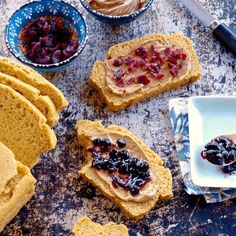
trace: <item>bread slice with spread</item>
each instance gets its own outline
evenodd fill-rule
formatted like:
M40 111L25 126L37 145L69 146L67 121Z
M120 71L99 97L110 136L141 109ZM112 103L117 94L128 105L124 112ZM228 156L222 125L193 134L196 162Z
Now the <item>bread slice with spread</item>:
M49 96L55 105L56 108L59 113L62 109L68 105L68 102L65 98L62 92L51 83L47 80L41 75L37 72L29 67L22 64L18 63L13 60L4 57L0 57L0 72L10 75L40 90L41 95L45 95Z
M35 190L35 184L36 180L34 178L31 174L29 168L17 161L15 159L13 152L7 148L4 144L0 142L0 234L6 225L17 215L20 210L30 199L33 195Z
M100 94L104 99L110 109L114 111L120 110L147 98L168 90L182 86L199 79L201 73L201 69L197 55L192 45L192 41L186 37L180 34L165 35L161 34L157 34L139 38L112 46L109 50L104 61L96 61L93 67L90 77L89 82Z
M78 141L80 145L84 148L87 159L87 163L79 172L82 177L100 190L104 195L110 199L120 207L128 217L138 220L150 211L159 200L169 200L172 196L172 177L169 169L163 167L163 162L159 156L150 149L139 139L127 130L119 126L111 125L106 128L99 122L94 122L87 120L78 121L76 126Z
M119 236L129 236L127 227L123 224L117 224L113 222L109 222L108 224L104 225L99 224L94 222L87 217L85 216L83 216L77 221L73 228L72 233L73 236Z
M34 87L17 79L16 78L0 72L0 83L8 86L12 88L16 91L23 95L26 98L41 111L43 115L47 118L47 122L50 127L52 127L57 124L57 123L59 119L59 114L58 114L54 104L50 98L49 96L44 96L40 95L40 91Z
M16 160L20 161L23 164L31 168L38 163L40 154L45 151L48 151L54 148L56 144L56 137L54 133L47 124L47 121L45 117L32 103L19 93L14 90L8 86L1 84L0 85L0 140L12 150L16 156Z

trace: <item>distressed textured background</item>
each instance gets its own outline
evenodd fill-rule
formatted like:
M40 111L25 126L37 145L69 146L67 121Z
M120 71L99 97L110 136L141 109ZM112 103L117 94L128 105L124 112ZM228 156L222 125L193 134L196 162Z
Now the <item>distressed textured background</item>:
M236 89L236 60L234 56L226 51L198 21L194 18L175 0L155 0L153 6L141 18L127 25L114 27L105 25L96 21L90 16L85 14L86 21L89 27L89 38L88 43L77 63L59 73L46 75L48 79L61 89L70 102L70 106L63 112L60 122L55 129L58 139L57 148L52 152L44 155L39 163L33 170L34 176L38 179L36 195L32 199L21 211L19 215L9 224L1 235L70 235L71 227L81 215L86 215L101 223L112 221L124 223L129 227L131 235L235 235L236 229L236 205L234 200L218 204L205 204L201 198L191 197L184 192L178 163L171 133L171 126L168 115L168 99L181 96L220 94L233 94ZM98 119L103 120L105 124L116 124L124 126L132 131L163 157L166 166L170 167L173 175L174 197L170 202L159 203L147 216L137 223L126 218L119 209L97 191L82 180L77 173L83 162L79 155L79 148L76 143L74 125L78 119ZM180 32L192 39L203 69L203 75L198 82L177 90L173 90L160 95L120 112L114 113L109 111L104 104L98 97L98 93L87 84L88 77L93 64L96 59L103 59L107 50L111 45L140 36L159 32L167 33ZM214 16L228 24L236 31L236 0L200 0ZM22 0L0 0L0 55L11 56L4 43L4 31L8 18L18 7L28 1ZM85 13L78 0L68 1Z

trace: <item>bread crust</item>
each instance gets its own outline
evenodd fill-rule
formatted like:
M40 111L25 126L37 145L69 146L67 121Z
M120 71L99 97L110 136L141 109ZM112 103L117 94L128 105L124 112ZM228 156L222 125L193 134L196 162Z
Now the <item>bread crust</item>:
M30 199L33 195L35 191L35 185L36 181L30 172L29 168L25 166L19 162L14 162L16 167L16 171L15 176L12 176L8 181L4 187L4 192L0 194L0 232L2 232L5 226L17 215L20 210ZM11 155L14 160L14 154L4 145L0 143L1 151L5 152L9 150L9 155ZM0 167L0 175L3 174L5 170Z
M40 74L34 70L29 67L22 64L18 63L15 61L5 57L0 57L0 72L13 76L22 81L31 85L40 90L41 95L45 95L49 96L55 105L56 108L59 113L64 107L68 106L68 102L65 98L63 94L60 90L47 80Z
M46 124L47 121L44 115L29 101L22 95L11 88L7 86L0 83L0 124L1 122L0 131L0 140L12 150L16 156L16 160L20 161L23 164L31 168L38 163L41 153L55 148L57 140L55 134L51 128Z
M78 121L76 126L78 141L81 146L85 149L89 146L91 141L86 135L87 132L93 130L120 132L128 136L134 140L143 149L150 159L149 160L150 164L154 166L159 170L157 174L160 185L157 192L156 196L152 199L146 202L141 203L126 201L120 199L110 190L110 186L102 181L100 181L96 173L92 169L92 168L86 165L79 171L80 175L87 181L99 189L106 197L110 199L121 208L126 215L131 218L135 220L139 220L145 215L154 207L158 200L169 200L173 196L172 191L172 178L171 173L169 169L163 167L163 162L159 156L150 149L139 139L127 130L119 126L113 125L109 126L105 128L100 121L94 122L87 120Z
M192 41L186 37L180 34L165 35L161 34L153 34L155 35L146 36L125 42L117 44L113 46L109 49L105 59L117 58L121 55L122 51L127 50L140 45L146 41L151 40L159 41L161 45L170 40L175 41L188 52L189 52L191 57L192 67L191 72L185 77L181 79L177 78L174 78L169 82L162 86L151 88L147 91L128 95L127 97L122 97L113 93L112 92L107 85L106 78L106 72L105 63L102 61L96 61L92 69L89 80L89 84L95 88L99 92L100 96L104 99L109 109L116 111L120 110L144 100L148 98L163 92L183 86L187 84L195 81L199 79L201 75L201 69L197 55L192 45Z
M73 236L98 236L96 235L105 236L128 236L128 231L127 227L123 224L117 224L113 222L110 222L104 225L102 225L98 223L96 223L91 220L86 216L83 216L77 221L73 228L72 233Z
M10 76L1 72L0 73L0 83L10 87L16 91L20 93L26 98L41 111L43 115L47 118L47 122L50 127L52 127L56 125L59 119L59 116L57 112L54 104L50 98L51 97L47 96L40 95L40 91L34 87L12 76Z

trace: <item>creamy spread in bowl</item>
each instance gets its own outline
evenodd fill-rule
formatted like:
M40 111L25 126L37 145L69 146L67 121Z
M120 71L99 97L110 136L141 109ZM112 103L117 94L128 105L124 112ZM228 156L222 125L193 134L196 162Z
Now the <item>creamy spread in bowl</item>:
M144 6L146 2L146 0L87 0L90 6L95 10L103 14L108 15L117 16L128 15L138 10Z

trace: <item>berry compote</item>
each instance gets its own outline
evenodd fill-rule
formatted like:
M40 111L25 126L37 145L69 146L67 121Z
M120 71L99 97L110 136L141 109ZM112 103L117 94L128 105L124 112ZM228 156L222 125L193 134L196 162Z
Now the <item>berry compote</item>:
M205 146L202 152L201 153L202 158L205 159L211 163L215 165L218 165L223 167L223 171L226 173L230 173L236 170L236 144L229 138L225 136L220 136L208 142Z
M92 146L87 150L92 153L92 167L98 170L102 170L107 172L111 179L114 188L120 187L129 192L133 195L137 195L145 184L151 181L150 167L147 161L138 158L131 155L130 151L125 149L126 143L125 139L121 138L116 140L116 143L112 143L111 139L107 138L95 138L92 142Z

